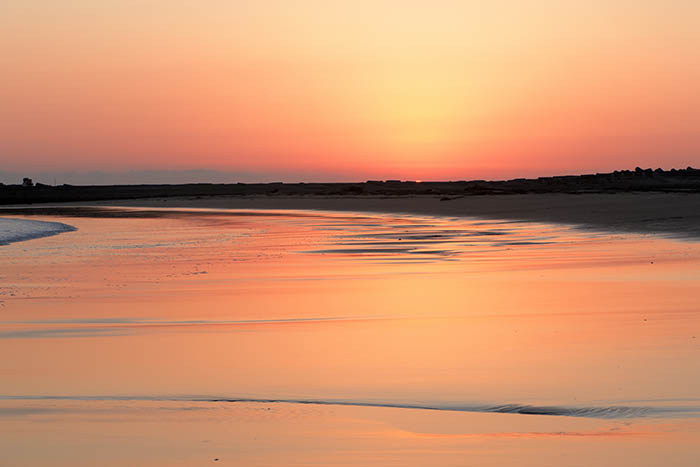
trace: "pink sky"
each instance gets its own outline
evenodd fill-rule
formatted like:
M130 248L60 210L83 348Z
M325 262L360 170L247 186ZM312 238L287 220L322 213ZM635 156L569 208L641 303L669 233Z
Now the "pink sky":
M638 166L671 167L700 166L700 3L692 1L449 1L445 0L269 1L63 1L7 0L0 8L0 52L3 58L3 84L0 91L0 170L19 173L202 170L274 175L279 180L319 179L352 180L371 178L437 179L499 178L602 171Z

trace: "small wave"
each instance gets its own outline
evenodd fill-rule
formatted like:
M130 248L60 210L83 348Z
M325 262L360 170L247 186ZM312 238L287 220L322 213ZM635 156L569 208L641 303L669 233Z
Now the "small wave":
M234 398L202 396L18 396L0 395L0 400L13 400L98 401L136 401L185 402L289 404L388 408L462 412L554 416L602 419L623 419L653 417L661 418L678 417L700 417L700 406L635 406L631 405L595 406L555 406L519 404L503 404L499 405L475 404L420 403L362 400L336 399L299 399L238 397Z
M533 415L562 416L588 418L637 418L675 414L680 412L685 413L700 412L700 408L647 407L629 406L579 407L549 406L543 406L516 404L490 405L467 405L403 403L339 400L270 399L210 399L211 402L228 402L289 403L298 404L376 407L444 411Z
M7 244L56 235L66 232L78 230L70 225L57 222L40 221L20 219L0 218L0 245L9 245Z

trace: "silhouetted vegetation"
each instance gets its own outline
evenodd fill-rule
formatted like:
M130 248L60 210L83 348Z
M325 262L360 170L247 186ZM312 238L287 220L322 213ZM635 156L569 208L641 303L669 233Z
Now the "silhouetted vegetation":
M700 193L700 170L694 168L663 170L637 167L633 170L623 170L606 173L566 176L541 177L536 179L517 179L502 181L483 181L423 182L391 180L384 181L372 180L362 183L260 183L150 185L74 186L70 185L52 186L38 183L34 185L31 179L25 178L22 185L0 185L0 204L19 204L169 197L236 196L269 196L278 197L301 196L328 196L347 197L428 195L439 196L446 201L463 196L523 194L528 193L609 193L638 191L643 192L675 192Z

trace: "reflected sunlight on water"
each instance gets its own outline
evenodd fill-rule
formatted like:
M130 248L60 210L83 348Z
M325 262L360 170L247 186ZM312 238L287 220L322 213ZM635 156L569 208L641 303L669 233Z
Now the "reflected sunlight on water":
M0 353L13 356L0 362L3 384L0 417L28 417L44 403L67 404L119 401L134 404L160 401L188 406L227 405L309 403L342 410L391 408L565 416L619 420L688 418L698 416L700 385L700 312L697 307L700 258L698 244L645 236L582 232L559 226L461 219L315 212L159 211L132 217L42 217L76 226L77 232L0 247Z

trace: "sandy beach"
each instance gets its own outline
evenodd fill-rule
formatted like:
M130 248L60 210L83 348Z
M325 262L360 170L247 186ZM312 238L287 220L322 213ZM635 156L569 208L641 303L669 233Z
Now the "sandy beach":
M0 467L200 467L206 465L263 467L699 467L700 458L700 1L327 1L5 1L0 8L0 40L4 69L0 104Z
M390 197L344 196L340 197L318 196L295 197L291 196L256 196L234 197L221 196L201 197L176 197L61 204L63 206L125 206L155 208L275 209L306 209L330 211L344 211L466 217L522 221L560 223L590 229L615 232L655 233L683 238L700 239L700 194L664 193L633 193L606 194L549 194L493 195L457 197L415 196ZM26 206L27 209L40 209L41 205Z
M700 258L696 243L643 234L613 233L535 222L536 207L545 206L540 196L530 200L530 223L477 219L456 215L469 206L429 198L385 200L384 213L342 211L334 199L293 200L253 199L234 207L229 199L148 200L143 208L62 206L3 212L1 216L73 226L55 235L0 246L0 262L9 266L0 271L0 353L14 356L0 362L4 383L0 399L0 448L13 465L201 465L205 463L258 466L323 465L555 465L656 466L671 461L674 466L694 467L699 436L697 272ZM493 217L505 217L507 206L497 203L516 197L500 197L491 203ZM434 216L435 208L453 206L452 217ZM427 209L431 215L399 214L412 209ZM360 200L347 199L345 208L361 209ZM306 202L309 210L278 209Z

